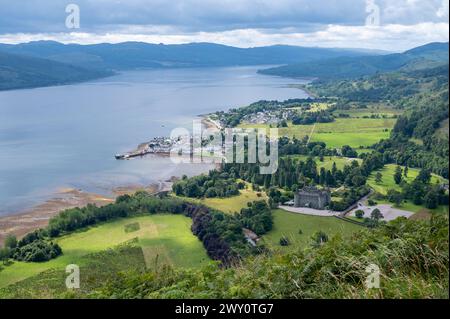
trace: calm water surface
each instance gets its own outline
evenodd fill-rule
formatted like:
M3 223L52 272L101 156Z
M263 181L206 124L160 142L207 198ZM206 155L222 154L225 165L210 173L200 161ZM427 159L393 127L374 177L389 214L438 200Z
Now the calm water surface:
M116 161L112 155L132 149L138 144L156 136L169 135L172 128L193 126L191 120L200 114L242 106L264 99L269 100L307 97L305 93L287 85L301 83L301 80L286 79L257 74L257 67L131 71L109 78L76 85L46 88L0 92L0 215L13 213L33 205L51 196L60 188L71 187L107 194L113 187L140 184L145 185L185 173L190 175L206 170L205 165L188 165L178 166L171 163L170 159L154 156L128 161Z

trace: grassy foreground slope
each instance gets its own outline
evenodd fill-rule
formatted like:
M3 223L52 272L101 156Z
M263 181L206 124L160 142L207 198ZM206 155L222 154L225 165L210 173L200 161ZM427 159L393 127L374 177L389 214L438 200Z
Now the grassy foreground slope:
M59 238L55 241L63 248L63 255L47 262L37 263L16 262L0 271L0 288L34 276L51 269L56 269L64 271L66 266L70 264L76 264L80 266L86 265L89 260L88 256L114 247L125 242L138 238L137 245L142 248L145 263L149 268L154 265L158 255L158 263L181 267L196 267L209 261L201 242L191 233L190 228L192 220L181 215L170 215L162 214L156 215L126 218L103 224Z
M198 270L168 270L156 272L134 273L116 276L90 297L115 298L448 298L449 258L448 218L438 217L427 221L411 221L400 219L374 230L363 230L346 239L338 236L319 247L288 253L276 253L272 255L255 257L234 268L224 269L209 267ZM380 289L367 289L365 284L368 274L366 270L369 265L378 265L380 272Z

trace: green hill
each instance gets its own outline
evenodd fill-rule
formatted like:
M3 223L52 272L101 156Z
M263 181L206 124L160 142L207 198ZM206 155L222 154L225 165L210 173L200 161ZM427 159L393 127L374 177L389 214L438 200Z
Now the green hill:
M38 57L89 68L117 69L154 68L183 67L200 67L283 64L316 61L322 59L334 58L344 56L360 56L379 53L379 51L372 51L353 49L316 48L282 45L248 48L241 48L211 43L194 43L170 45L145 43L141 42L127 42L115 44L96 44L90 45L64 44L52 41L37 41L28 43L13 45L0 44L0 52Z
M71 65L44 59L0 52L0 90L20 89L27 88L50 86L67 84L90 80L111 75L111 72L94 70L89 70Z
M408 221L404 219L397 220L375 230L363 230L350 238L335 237L325 244L289 253L277 253L255 257L229 269L220 269L209 267L197 270L169 270L157 272L137 273L110 277L101 288L86 296L96 298L250 298L299 298L387 298L448 298L448 218L434 218L429 221ZM366 284L369 267L377 267L380 271L380 289L367 289Z
M372 56L350 57L341 57L330 59L321 60L314 63L304 63L292 64L259 71L264 74L292 77L303 77L318 78L325 80L347 78L355 78L403 69L408 70L414 70L435 67L443 64L448 63L448 43L432 43L401 53Z

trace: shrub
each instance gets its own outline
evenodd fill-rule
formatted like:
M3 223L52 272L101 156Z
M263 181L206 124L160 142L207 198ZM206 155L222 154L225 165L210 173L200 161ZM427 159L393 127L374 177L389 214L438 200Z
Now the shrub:
M281 246L289 246L290 244L290 242L288 238L286 237L282 237L279 242Z
M355 216L360 219L362 219L364 216L364 211L362 210L358 210L355 212Z
M42 262L50 260L62 254L62 250L58 244L39 239L28 244L18 248L14 250L13 257L15 260L27 262Z

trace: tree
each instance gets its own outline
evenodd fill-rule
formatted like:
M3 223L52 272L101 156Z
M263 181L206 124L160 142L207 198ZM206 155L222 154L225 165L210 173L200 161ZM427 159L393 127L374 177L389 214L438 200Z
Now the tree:
M407 178L408 177L408 173L409 169L408 166L405 166L403 173L404 177Z
M387 193L387 197L390 202L395 203L396 206L400 206L403 200L403 196L402 193L392 189L389 189Z
M351 158L356 158L358 155L356 151L349 146L348 145L344 145L343 147L342 145L341 152L342 156L348 157Z
M402 179L402 170L400 166L397 166L395 171L394 178L395 183L398 185L401 183Z
M4 245L5 248L13 249L17 247L17 242L18 244L17 238L13 235L8 235L5 240Z
M383 218L384 218L384 217L381 212L378 208L375 208L371 213L371 219L379 221L377 220L379 220Z
M368 205L371 206L376 206L377 204L377 202L371 199L368 200Z
M431 179L431 175L430 171L425 169L421 169L416 179L417 180L425 184L429 183Z
M7 264L6 263L8 260L10 256L10 249L5 247L6 248L0 248L0 261L4 262L3 263L3 264Z
M424 203L427 209L434 209L438 207L439 203L439 193L433 188L429 190L424 197Z
M362 210L358 210L355 212L355 216L359 219L362 219L364 215L364 211Z
M379 172L377 172L375 178L376 183L378 183L378 184L382 182L382 174Z

